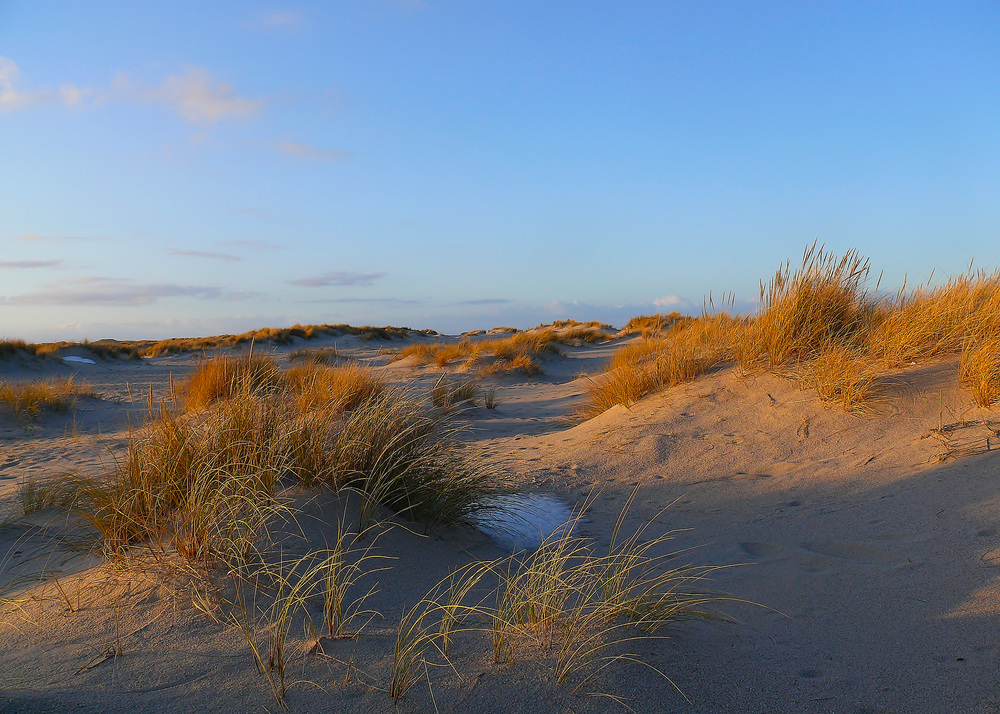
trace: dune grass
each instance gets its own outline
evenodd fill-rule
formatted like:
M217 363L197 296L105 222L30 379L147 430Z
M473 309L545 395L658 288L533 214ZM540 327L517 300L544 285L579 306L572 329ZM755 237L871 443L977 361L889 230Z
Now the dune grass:
M107 479L85 481L80 509L94 527L106 555L117 558L139 543L161 550L168 544L189 560L209 560L246 545L274 513L277 487L283 480L360 492L363 503L360 528L366 528L382 505L428 528L465 523L497 493L505 491L502 474L458 441L459 426L449 425L402 389L388 389L371 372L360 367L296 367L282 374L270 358L248 355L203 360L183 388L185 406L200 408L179 414L162 405L152 409L149 424L132 433L128 448Z
M53 378L24 382L0 382L0 403L6 404L19 422L24 423L37 419L43 411L62 412L70 410L81 396L93 396L94 392L90 386L83 382L76 381L72 378Z
M536 551L488 562L471 564L438 583L419 603L404 613L397 631L390 694L397 701L418 681L423 667L449 661L450 643L456 632L485 634L497 663L508 666L519 659L546 660L557 683L572 685L574 692L592 686L599 675L614 666L643 660L628 650L630 644L664 637L666 628L691 620L726 619L713 611L713 604L725 599L707 592L704 584L716 567L679 564L681 553L669 549L675 532L649 535L650 520L628 532L624 525L638 490L636 486L620 512L607 551L598 548L592 539L574 534L580 513L565 527L548 537ZM496 586L486 593L482 590L487 580L495 580Z
M475 381L469 380L452 384L444 373L431 389L431 400L434 405L446 412L460 404L475 405L480 395L480 391Z
M212 358L202 357L191 376L180 385L180 397L186 407L190 409L205 407L216 401L230 398L238 394L252 393L256 394L273 393L282 387L283 377L277 364L270 356L250 354L245 356L220 356Z
M597 415L616 405L631 406L647 395L694 379L718 364L732 359L734 339L738 339L744 327L744 321L723 314L694 320L679 321L662 337L647 337L618 349L614 354L604 372L594 377L587 389L588 399L580 411L580 416L586 418Z
M461 427L448 424L425 410L403 390L386 389L349 414L344 421L334 447L338 487L352 488L362 494L362 503L359 518L359 529L365 530L373 519L377 506L383 505L411 520L424 523L428 527L471 523L474 516L507 488L500 470L465 447L456 439Z
M304 414L313 411L337 414L354 409L384 389L384 383L367 368L352 364L347 366L333 367L310 365L293 367L283 374L285 387L296 402L296 409Z
M416 364L433 364L442 367L461 359L465 360L464 369L477 371L480 375L521 373L530 376L542 373L541 361L547 356L559 353L559 344L586 338L579 335L592 336L600 331L593 326L567 327L560 333L556 328L544 326L527 331L515 333L503 338L493 338L476 341L465 339L457 343L415 343L399 350L395 355L395 359L413 357Z
M0 359L9 359L18 355L45 357L54 357L60 350L73 347L85 349L101 359L116 359L125 358L133 360L149 357L192 352L203 352L214 349L239 347L256 343L280 345L292 344L296 339L309 340L324 336L352 335L366 341L390 341L396 339L405 339L413 334L424 335L438 334L432 330L412 330L406 327L395 327L355 326L344 324L297 325L287 328L262 328L235 335L229 334L195 338L171 338L160 340L117 340L107 339L79 342L65 341L41 343L31 343L18 339L0 339Z
M970 389L977 404L983 407L990 407L1000 402L1000 331L990 334L986 334L981 337L970 337L961 353L960 372L960 379Z
M664 315L660 313L634 317L629 320L619 333L622 337L637 334L645 338L656 336L661 336L682 320L687 319L681 313L674 311Z
M767 371L798 379L803 386L815 389L820 398L850 411L865 407L881 395L885 372L913 362L949 354L961 354L960 379L980 406L995 405L1000 388L1000 372L993 361L1000 335L1000 272L977 271L953 278L937 288L926 286L885 298L869 287L870 263L853 250L837 257L815 243L804 251L801 265L795 271L787 261L760 290L761 306L756 316L740 320L721 314L677 319L665 329L655 315L635 318L628 328L643 334L641 341L622 346L593 384L580 414L591 417L619 403L629 407L644 396L696 377L714 364L735 364L743 374Z
M340 366L344 366L355 361L353 357L340 351L335 347L330 347L326 348L306 349L296 350L288 354L287 360L292 363L301 363L335 367Z

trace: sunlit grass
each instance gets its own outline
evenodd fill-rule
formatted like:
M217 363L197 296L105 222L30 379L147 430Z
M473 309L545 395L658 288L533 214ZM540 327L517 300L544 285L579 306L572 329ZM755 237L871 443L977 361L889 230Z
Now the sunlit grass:
M84 382L76 381L72 378L54 378L24 382L0 382L0 403L6 404L19 422L27 422L37 419L43 411L64 412L72 408L80 396L93 396L93 389Z

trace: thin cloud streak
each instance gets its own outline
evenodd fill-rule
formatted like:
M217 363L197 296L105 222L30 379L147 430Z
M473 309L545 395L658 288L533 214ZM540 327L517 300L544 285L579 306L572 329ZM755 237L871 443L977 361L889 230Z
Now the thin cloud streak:
M384 298L330 298L328 299L300 300L298 302L306 304L384 304L407 305L414 305L423 304L423 301L414 299Z
M272 148L287 156L309 161L330 163L345 162L354 156L351 152L342 150L321 148L308 144L290 141L278 141L271 144Z
M13 261L0 260L0 269L30 269L56 267L64 262L63 259L53 259L51 260L35 260Z
M165 283L138 284L128 280L87 277L64 283L46 285L44 290L4 298L3 302L10 305L54 306L73 305L95 305L123 307L152 305L162 298L179 297L193 297L201 299L216 299L222 297L222 292L217 287L199 286L188 286Z
M227 253L180 249L169 249L169 254L186 257L193 257L203 259L220 260L226 262L235 262L244 260L241 257Z
M265 241L253 240L232 240L219 242L218 245L224 246L241 247L248 248L259 251L274 251L281 250L283 246L269 243Z
M386 274L382 272L374 273L363 273L335 271L314 277L289 280L288 283L295 286L306 287L347 286L369 286Z
M29 242L69 242L106 241L111 240L111 238L106 236L51 236L32 234L18 236L18 241Z

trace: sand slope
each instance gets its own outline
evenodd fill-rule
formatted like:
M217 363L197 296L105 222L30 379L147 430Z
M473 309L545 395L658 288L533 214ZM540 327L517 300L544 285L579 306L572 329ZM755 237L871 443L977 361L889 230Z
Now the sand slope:
M486 634L460 636L450 667L436 667L399 703L401 711L605 711L618 706L599 692L625 698L635 711L758 712L989 712L1000 707L997 640L1000 550L1000 462L992 452L945 460L946 441L982 452L990 432L973 424L931 435L932 430L963 422L1000 419L1000 414L979 410L957 386L956 364L946 361L911 366L895 375L885 397L868 415L846 415L781 376L738 377L731 368L579 424L571 420L588 380L618 343L568 349L537 378L494 377L503 403L496 412L479 407L455 415L469 422L469 444L506 464L526 492L552 494L571 506L593 499L580 530L604 545L632 485L642 484L628 523L656 517L660 530L678 529L674 541L687 563L725 565L711 585L736 599L721 606L737 623L686 625L667 639L635 643L633 652L677 685L638 665L617 665L578 693L551 681L546 653L525 656L509 666L494 665ZM238 631L199 610L198 582L173 557L140 559L122 568L56 546L75 531L51 511L0 529L4 598L0 623L0 700L3 711L274 711L279 710ZM482 533L453 531L426 536L389 523L376 541L379 553L393 559L369 605L380 613L357 639L321 642L322 654L301 630L293 631L291 710L394 711L385 690L398 617L443 576L466 562L503 556L503 551ZM94 385L100 397L82 401L73 415L48 415L27 430L0 412L0 502L6 516L16 513L18 485L29 477L61 472L98 473L145 411L143 394L161 397L196 361L183 355L133 362L63 365L0 363L0 379L30 378L49 373L78 373ZM295 494L309 525L286 533L286 553L302 552L330 537L338 514L352 507L329 493ZM347 338L338 344L389 377L427 390L442 370L390 361L371 344Z

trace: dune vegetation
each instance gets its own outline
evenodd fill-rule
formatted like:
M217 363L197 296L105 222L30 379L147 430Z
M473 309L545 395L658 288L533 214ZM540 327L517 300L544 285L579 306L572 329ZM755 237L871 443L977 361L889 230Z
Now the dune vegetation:
M495 392L482 398L475 382L438 381L427 404L405 388L387 386L375 373L356 364L333 366L306 360L284 370L268 355L201 357L191 375L173 386L173 402L150 403L146 423L130 432L126 448L104 475L26 482L21 494L24 515L55 507L76 515L86 526L92 548L122 568L150 555L156 561L180 557L187 575L196 579L197 609L240 632L267 686L280 704L286 700L296 631L313 632L318 647L323 638L355 637L378 613L365 607L374 585L359 585L394 566L379 554L378 541L386 511L425 530L472 525L498 508L511 488L502 469L463 444L447 414L453 406L483 398L496 404ZM451 643L457 637L476 642L504 667L520 658L544 660L555 682L587 691L596 675L615 663L632 661L616 643L662 637L665 625L711 616L702 583L712 568L681 566L667 547L671 534L647 536L648 523L626 537L622 525L635 491L625 506L607 553L573 530L583 511L530 554L477 562L455 572L401 615L386 690L397 703L425 675L426 668L452 662ZM278 534L298 529L294 493L318 488L349 496L357 503L356 522L340 521L335 541L300 555L284 556ZM67 381L64 392L73 394L77 388Z
M853 250L842 256L834 256L815 244L804 253L801 265L794 270L788 262L761 288L759 313L746 319L721 313L689 318L666 316L662 322L652 317L635 318L629 325L643 336L640 341L620 348L601 375L594 377L581 415L590 417L618 404L630 406L642 397L696 377L717 366L731 364L746 375L766 371L791 377L816 390L822 400L840 405L848 411L864 408L878 397L883 378L896 368L917 361L950 354L961 356L961 378L979 404L987 407L1000 399L1000 272L969 272L936 287L926 286L884 297L869 285L870 263Z
M365 326L357 327L345 324L325 324L321 325L297 325L287 328L264 328L234 335L223 335L195 338L172 338L161 340L104 340L76 342L65 341L40 343L31 343L18 339L0 339L0 359L9 359L18 355L28 357L49 357L66 348L82 348L103 359L136 359L172 354L236 347L255 343L279 345L292 344L296 339L309 340L325 336L351 335L366 341L404 339L413 334L428 335L437 334L432 330L415 331L405 327L381 327Z
M72 408L80 396L93 396L93 390L85 383L76 381L72 378L51 379L16 382L0 382L0 402L8 407L19 422L27 422L38 418L43 411L64 412Z
M395 355L397 359L413 358L414 364L434 364L440 368L461 360L463 370L476 372L481 376L500 374L520 373L531 376L542 373L545 356L560 354L560 345L573 345L610 341L614 335L614 327L595 321L585 323L566 319L521 332L515 331L511 328L495 328L490 334L509 334L508 337L490 338L473 341L467 337L457 343L437 343L419 342L400 349Z

